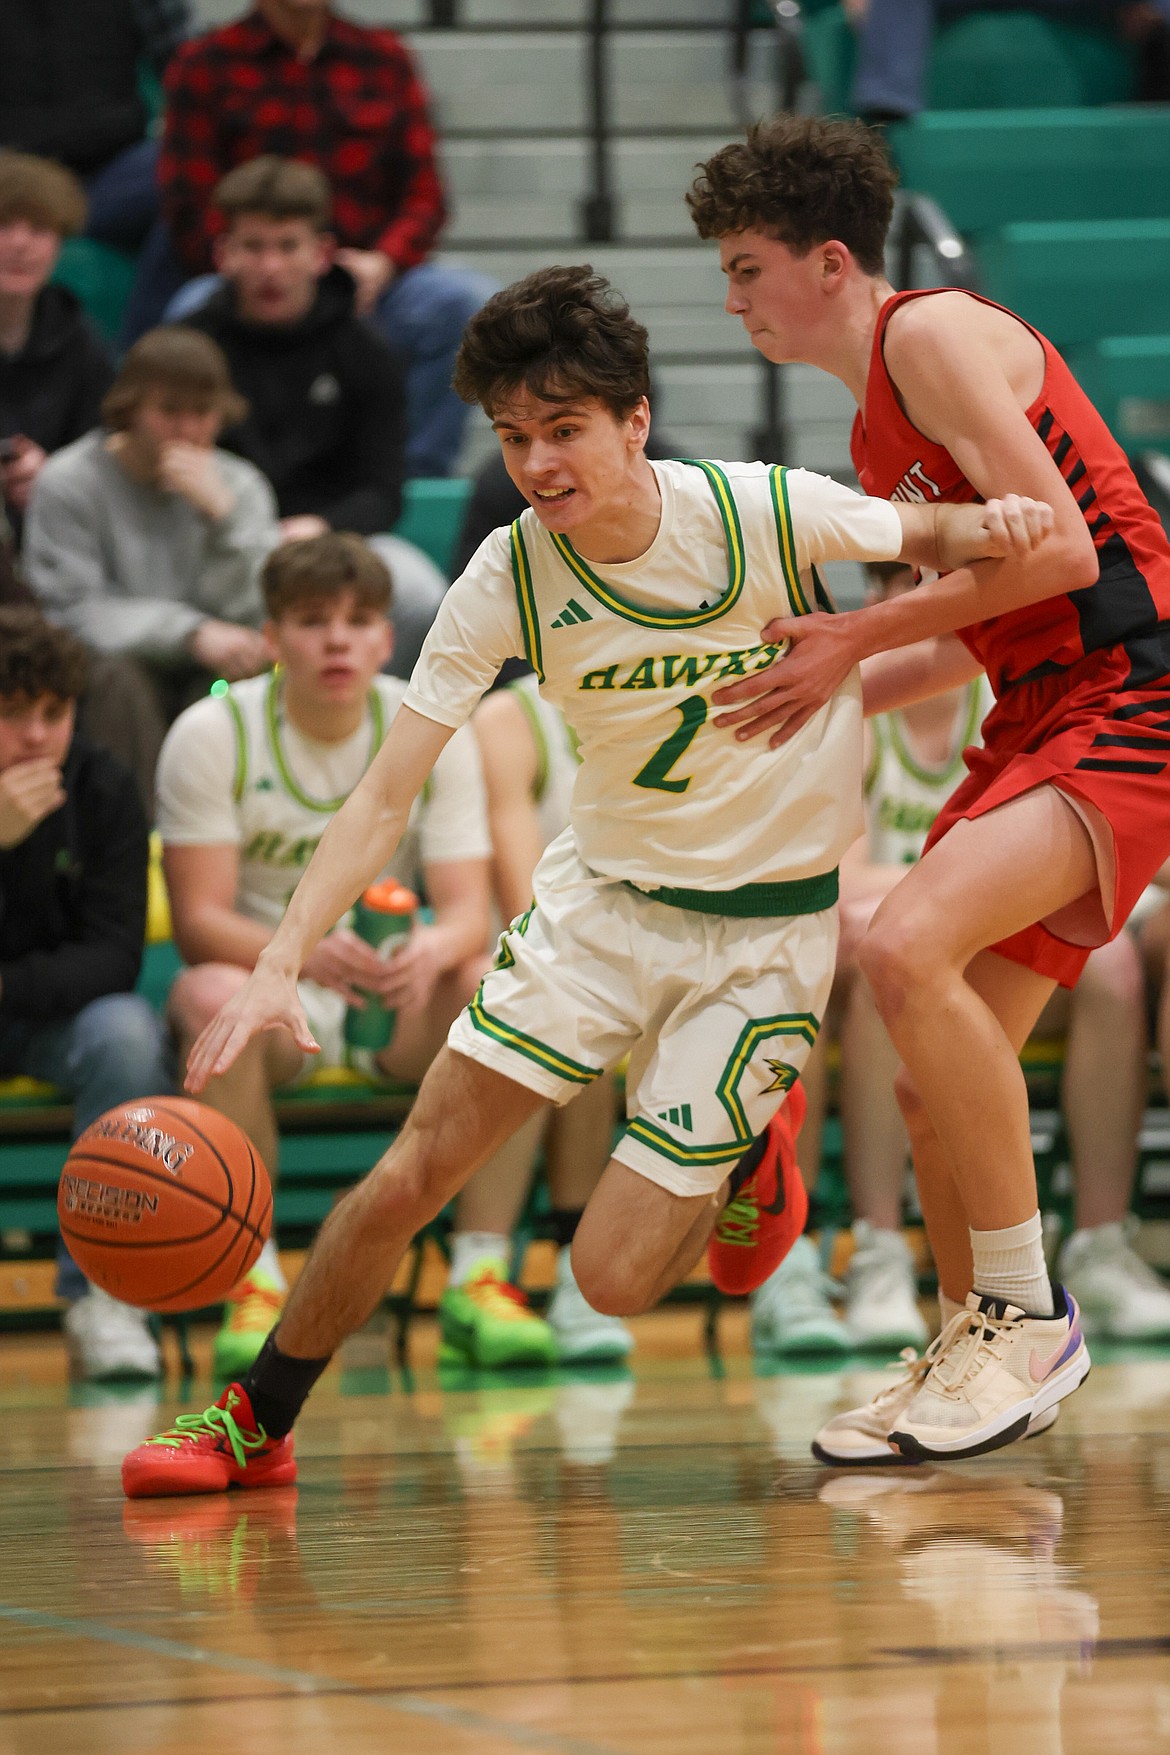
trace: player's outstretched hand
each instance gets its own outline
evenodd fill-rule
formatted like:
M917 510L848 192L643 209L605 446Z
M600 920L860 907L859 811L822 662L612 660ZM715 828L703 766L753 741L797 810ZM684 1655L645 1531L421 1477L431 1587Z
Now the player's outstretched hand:
M841 684L858 660L847 618L816 612L805 617L773 620L762 632L762 640L787 646L771 666L714 692L712 699L718 706L733 709L718 714L714 725L734 728L737 739L743 741L770 731L769 746L775 749L795 735Z
M321 1052L311 1033L297 993L295 977L268 968L261 962L256 966L244 984L220 1010L196 1040L188 1060L185 1082L187 1090L197 1097L211 1078L227 1072L252 1037L268 1029L286 1028L304 1053Z

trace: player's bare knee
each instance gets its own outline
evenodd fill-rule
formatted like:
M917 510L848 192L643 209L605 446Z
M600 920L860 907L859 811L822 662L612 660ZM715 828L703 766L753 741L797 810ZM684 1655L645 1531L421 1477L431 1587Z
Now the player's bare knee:
M921 978L923 962L923 947L919 933L909 918L896 914L884 916L879 912L858 946L856 956L857 964L869 985L879 1012L887 1019L898 1015L904 1007L907 995Z
M653 1301L654 1286L642 1284L636 1267L624 1259L619 1252L601 1253L578 1247L575 1239L571 1256L574 1278L587 1303L600 1314L617 1317L628 1317L642 1313Z
M181 1038L194 1039L212 1020L223 1006L247 980L248 970L236 965L223 963L204 963L185 968L176 976L169 993L167 1007L171 1023Z

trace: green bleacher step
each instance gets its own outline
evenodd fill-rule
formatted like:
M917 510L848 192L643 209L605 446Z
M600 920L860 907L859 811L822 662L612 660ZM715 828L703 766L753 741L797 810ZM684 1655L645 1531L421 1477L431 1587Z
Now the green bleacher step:
M1069 362L1076 376L1120 442L1132 453L1151 448L1170 451L1170 334L1110 337L1070 354Z
M1165 332L1170 300L1170 219L1033 222L1011 224L985 239L977 255L985 293L1021 314L1062 348L1093 343L1108 335L1155 335Z
M890 139L905 187L934 197L959 232L975 234L1018 222L1099 219L1159 219L1170 213L1170 107L1137 107L926 112L891 129Z

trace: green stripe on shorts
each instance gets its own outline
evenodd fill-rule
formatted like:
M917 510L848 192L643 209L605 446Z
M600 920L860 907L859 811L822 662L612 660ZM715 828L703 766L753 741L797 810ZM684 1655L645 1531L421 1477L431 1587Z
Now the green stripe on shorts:
M482 1003L481 995L478 991L468 1007L468 1014L474 1027L494 1040L524 1056L568 1082L587 1086L597 1078L600 1070L576 1062L534 1038L504 1023L487 1012Z
M687 1145L678 1141L644 1117L638 1117L626 1128L626 1136L640 1142L672 1162L684 1167L715 1165L737 1161L751 1142L750 1138L711 1145Z

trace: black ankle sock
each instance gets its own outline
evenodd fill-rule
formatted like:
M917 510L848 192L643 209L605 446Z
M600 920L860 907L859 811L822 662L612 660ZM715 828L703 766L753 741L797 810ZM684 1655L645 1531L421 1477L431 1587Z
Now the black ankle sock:
M270 1439L282 1438L290 1432L303 1404L317 1380L328 1364L330 1356L316 1359L299 1358L283 1353L276 1343L275 1330L268 1335L260 1352L240 1381L249 1397L256 1420Z
M567 1208L553 1207L548 1214L554 1240L559 1248L566 1248L571 1245L580 1222L583 1216L583 1208Z
M756 1138L733 1167L728 1178L730 1193L729 1198L734 1198L759 1166L763 1159L768 1139L768 1130L764 1129Z

